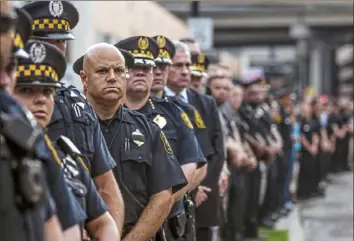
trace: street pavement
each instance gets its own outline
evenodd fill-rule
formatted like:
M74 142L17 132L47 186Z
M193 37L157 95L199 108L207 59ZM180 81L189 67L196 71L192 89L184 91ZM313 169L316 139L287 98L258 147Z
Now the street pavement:
M353 241L353 173L347 173L343 174L337 174L331 177L332 183L328 186L325 198L319 198L299 203L298 207L300 219L303 231L304 241Z

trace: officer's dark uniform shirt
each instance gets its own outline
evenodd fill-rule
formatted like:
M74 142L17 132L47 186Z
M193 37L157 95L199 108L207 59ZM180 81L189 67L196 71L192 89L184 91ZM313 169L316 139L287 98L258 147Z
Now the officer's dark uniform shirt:
M280 106L280 118L278 122L278 125L279 131L282 137L283 143L283 148L284 152L290 151L292 148L293 142L291 137L292 133L292 122L290 118L290 115L285 111L284 107Z
M334 113L330 113L332 114L329 114L328 118L327 127L328 137L331 138L334 133L333 126L335 123L336 125L336 117Z
M100 120L100 124L109 149L113 157L117 164L114 173L121 189L125 203L125 226L132 226L136 223L144 208L148 203L150 197L162 191L172 188L174 194L188 183L179 164L173 154L173 150L169 144L166 137L158 126L138 112L129 110L120 106L115 116L109 120Z
M193 126L186 113L168 99L167 97L162 99L153 97L151 97L146 105L138 111L148 118L152 120L162 129L165 134L178 161L181 166L190 163L196 163L200 167L207 163L195 136ZM173 217L183 211L183 200L181 200L172 207L169 217Z
M58 217L62 227L64 231L65 230L77 224L83 223L87 217L84 211L81 207L67 185L65 180L64 171L61 167L61 162L59 157L53 146L48 138L41 143L42 147L43 153L48 156L49 154L49 159L45 160L46 176L48 181L48 185L52 193L53 198L56 204L58 212Z
M300 121L301 134L311 143L312 143L312 136L313 134L318 132L320 128L319 122L316 121L312 119L310 121L305 119L306 118L301 118ZM309 152L304 148L300 149L304 152Z
M254 109L251 105L243 103L240 107L239 109L239 113L242 120L249 125L249 129L248 127L246 131L251 135L251 136L256 137L257 134L261 134L263 137L267 135L266 134L263 128L261 128L260 121L260 119L258 115L256 115L256 113Z
M36 241L44 240L44 227L43 223L47 221L54 215L56 215L56 211L55 204L54 200L53 200L49 190L47 189L46 193L46 197L43 203L43 207L39 212L40 212L38 216L38 207L36 210L30 210L26 211L26 215L30 221L33 225L30 229L37 231L31 235L32 234L27 234L26 241L27 241L31 240ZM18 240L16 239L10 239L13 240Z
M188 116L193 125L194 131L195 131L195 135L200 146L200 148L204 157L207 157L213 154L214 152L210 146L209 142L207 141L209 137L208 129L206 127L204 121L201 116L198 110L193 106L189 104L174 96L169 96L168 98L185 112Z
M51 194L46 185L44 188L45 192L45 196L41 203L37 204L36 208L27 210L22 213L17 207L15 199L15 184L13 181L13 177L10 159L12 157L6 141L1 134L0 141L1 150L0 171L0 213L0 226L1 240L6 241L26 241L40 241L44 239L43 232L44 222L53 216L56 212L56 208L52 198ZM0 89L0 110L3 112L8 114L12 117L18 117L30 122L21 106L11 97L4 91ZM35 154L39 160L40 159L38 155L37 156L39 149L35 150Z
M269 105L265 103L263 103L257 107L255 111L256 117L260 119L260 124L264 134L265 139L266 137L266 141L269 145L269 141L268 138L274 139L274 137L272 133L271 132L271 128L277 128L276 125L276 124L271 115L271 111Z
M78 160L70 159L72 160L67 160L65 164L63 163L65 174L70 173L68 172L78 171L78 174L75 178L75 174L71 175L74 182L78 183L82 183L85 187L86 193L83 198L80 194L76 195L74 191L73 193L76 199L81 205L82 208L85 212L88 218L84 221L87 223L99 217L104 214L108 210L106 205L98 193L96 188L89 174L88 169L85 164L83 160ZM65 157L64 152L56 145L56 149L59 156L62 161ZM71 177L67 176L66 180Z
M162 129L165 134L180 165L183 165L191 163L197 163L199 167L207 163L206 162L205 158L202 154L194 133L194 127L187 114L183 111L166 97L162 99L151 97L148 103L143 108L137 111L152 120Z
M91 106L86 99L77 89L72 86L65 86L64 84L62 88L58 88L55 99L55 105L53 115L50 123L48 126L48 134L53 141L58 139L60 135L67 136L78 148L83 155L85 162L89 169L91 174L91 177L94 178L114 168L115 167L115 163L107 148L106 143L101 131L97 117Z
M223 139L223 135L218 113L216 108L216 104L213 98L209 96L201 94L191 89L187 89L188 100L189 104L193 105L197 109L200 116L195 115L195 121L197 125L201 125L199 129L206 128L208 133L209 138L203 138L200 144L203 150L203 152L206 158L213 156L219 160L224 160L225 158L224 154Z
M315 114L312 118L312 122L311 123L313 132L318 134L319 136L320 138L321 136L321 130L323 127L319 118L319 116L318 118Z

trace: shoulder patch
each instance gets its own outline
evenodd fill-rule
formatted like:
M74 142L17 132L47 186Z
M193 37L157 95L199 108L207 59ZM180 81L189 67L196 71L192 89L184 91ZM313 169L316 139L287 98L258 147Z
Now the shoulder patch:
M187 114L184 112L182 112L181 115L181 117L188 128L193 129L193 127L192 123L189 118Z
M205 129L206 127L204 122L198 110L196 108L194 111L194 115L195 121L197 128L201 129Z
M273 115L273 118L275 122L279 124L283 121L282 116L278 113L277 113Z
M171 155L173 155L173 151L164 133L163 132L162 130L160 133L160 138L164 146L164 148L166 152L167 153Z

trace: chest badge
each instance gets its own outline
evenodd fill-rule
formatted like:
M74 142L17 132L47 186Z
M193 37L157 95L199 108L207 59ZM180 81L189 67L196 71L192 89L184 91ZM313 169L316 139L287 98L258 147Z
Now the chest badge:
M310 127L307 123L305 126L304 124L304 130L305 132L309 132L310 131Z
M167 121L163 116L159 115L158 115L152 120L162 129L166 126L167 122Z
M291 122L290 118L286 118L285 121L286 126L287 125L291 124Z
M136 129L132 134L132 139L134 143L140 147L141 146L145 143L145 139L144 135L139 131L141 130Z

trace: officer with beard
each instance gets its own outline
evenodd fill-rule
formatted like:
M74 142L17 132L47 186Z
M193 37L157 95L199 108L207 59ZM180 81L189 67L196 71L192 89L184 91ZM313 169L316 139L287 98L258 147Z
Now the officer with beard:
M253 70L255 71L250 71L242 83L245 92L244 96L244 100L239 110L240 117L244 121L246 130L245 137L250 144L257 158L258 164L257 169L249 173L247 203L245 222L245 238L257 238L258 236L259 217L260 211L259 202L261 187L262 173L264 173L265 168L265 164L271 164L278 150L275 146L272 146L270 128L262 118L265 113L261 106L264 100L264 86L262 83L263 80L259 71Z

